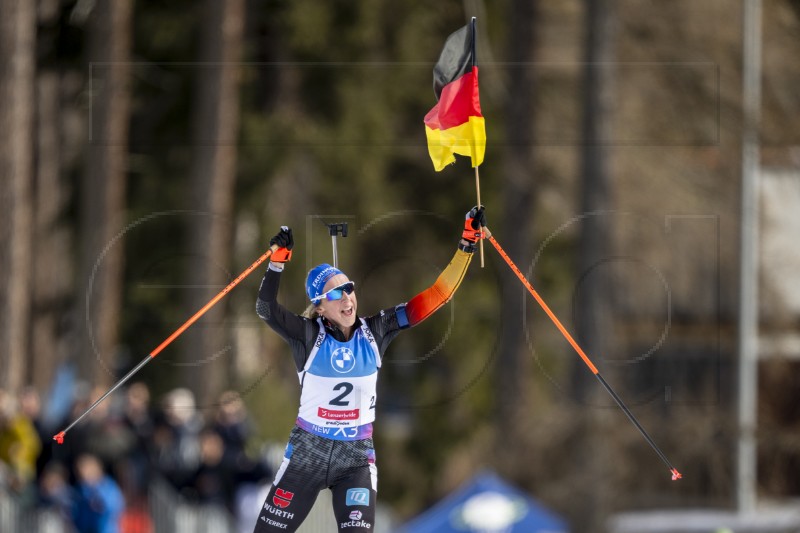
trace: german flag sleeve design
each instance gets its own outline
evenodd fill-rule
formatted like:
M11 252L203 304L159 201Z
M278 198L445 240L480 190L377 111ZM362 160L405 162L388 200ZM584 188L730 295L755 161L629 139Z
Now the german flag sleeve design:
M458 249L451 261L437 279L434 284L417 295L406 303L406 312L408 320L410 326L414 326L429 317L451 299L463 280L473 255Z

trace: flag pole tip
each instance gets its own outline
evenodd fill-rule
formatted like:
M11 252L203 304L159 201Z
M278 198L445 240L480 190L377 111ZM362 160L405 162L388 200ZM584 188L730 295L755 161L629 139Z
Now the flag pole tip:
M672 480L674 481L682 478L682 474L681 474L677 471L678 470L674 468L671 470L672 474Z
M65 435L65 434L64 430L53 437L53 438L59 445L63 444Z

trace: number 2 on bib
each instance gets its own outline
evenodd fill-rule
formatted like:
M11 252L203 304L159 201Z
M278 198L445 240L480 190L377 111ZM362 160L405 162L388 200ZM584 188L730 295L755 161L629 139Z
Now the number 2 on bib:
M346 382L341 382L334 386L333 389L335 391L343 391L329 402L329 405L340 406L347 406L350 404L349 400L344 399L353 391L354 387L352 383Z

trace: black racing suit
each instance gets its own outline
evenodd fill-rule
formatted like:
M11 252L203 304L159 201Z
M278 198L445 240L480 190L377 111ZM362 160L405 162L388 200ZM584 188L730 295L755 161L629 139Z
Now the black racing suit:
M309 513L319 492L325 488L331 488L334 514L340 531L373 531L377 490L377 472L372 436L359 440L333 440L309 432L296 425L291 432L284 459L262 508L254 532L295 531ZM401 330L419 323L447 302L461 283L472 256L471 251L460 249L433 285L406 303L385 309L374 315L356 320L355 329L366 323L382 358L388 346ZM261 284L257 301L257 314L290 345L297 372L302 372L320 334L318 321L294 314L277 302L280 273L271 263ZM347 342L341 330L324 319L325 334L342 343Z

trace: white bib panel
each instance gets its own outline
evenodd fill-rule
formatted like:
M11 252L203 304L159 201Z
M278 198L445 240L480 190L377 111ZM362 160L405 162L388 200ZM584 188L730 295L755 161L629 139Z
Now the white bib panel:
M298 375L302 387L298 423L305 430L324 437L339 440L360 440L372 435L372 423L375 419L377 376L381 363L378 347L370 330L364 322L348 342L340 342L326 334L322 320L318 319L320 332L303 370Z

